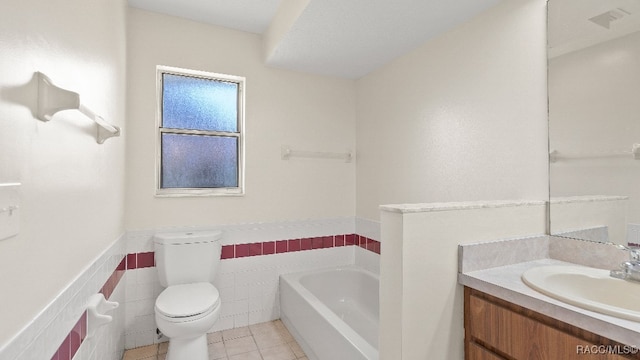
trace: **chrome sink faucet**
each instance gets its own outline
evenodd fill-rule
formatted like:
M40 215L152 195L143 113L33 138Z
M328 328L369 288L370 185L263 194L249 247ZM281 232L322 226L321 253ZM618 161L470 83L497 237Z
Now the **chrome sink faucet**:
M624 262L619 265L620 269L618 270L610 270L610 276L616 278L627 280L640 282L640 248L632 248L619 244L614 245L620 249L627 250L630 255L630 260Z

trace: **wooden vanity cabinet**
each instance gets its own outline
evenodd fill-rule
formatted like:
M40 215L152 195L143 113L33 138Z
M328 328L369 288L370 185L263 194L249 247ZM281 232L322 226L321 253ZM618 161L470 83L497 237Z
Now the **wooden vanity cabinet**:
M465 286L464 292L465 360L611 360L640 359L640 351L631 355L632 348L533 311Z

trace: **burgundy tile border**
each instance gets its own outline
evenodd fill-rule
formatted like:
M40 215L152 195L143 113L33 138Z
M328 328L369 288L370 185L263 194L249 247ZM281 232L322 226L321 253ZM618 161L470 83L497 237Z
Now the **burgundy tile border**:
M300 250L303 251L308 250L312 250L313 248L313 238L304 238L300 239Z
M85 311L58 349L56 353L52 356L51 360L71 360L75 355L79 349L80 346L86 338L87 332L87 312Z
M340 235L295 239L272 241L230 245L222 245L221 260L245 257L276 254L301 251L347 246L357 246L380 255L381 246L379 241L371 239L355 234L342 234Z
M221 260L247 257L267 255L327 248L347 246L357 246L380 255L381 242L355 234L342 234L340 235L315 237L307 238L282 240L228 245L223 245L221 251ZM130 270L155 266L154 252L129 253L120 265Z
M138 253L136 254L137 260L136 268L140 268L153 267L155 266L154 252L145 252L143 253Z
M291 240L287 240L288 244L288 250L285 252L293 252L300 251L301 249L301 244L300 239L293 239Z
M86 338L87 334L87 312L85 311L50 360L72 360L75 355ZM102 287L99 292L103 294L108 300L121 279L128 267L127 266L130 256L126 255L121 261ZM136 254L132 254L134 259L132 263L136 264Z
M288 241L286 240L279 240L281 241L276 241L276 253L283 253L288 252Z
M222 246L221 255L221 259L227 259L234 258L235 256L235 254L234 245L224 245Z
M127 264L129 256L125 256L121 261L112 274L107 280L103 286L98 293L101 293L108 299L111 295L118 284L124 273L127 268Z
M275 252L275 241L270 241L268 242L263 242L263 255L267 255L274 254Z
M263 253L263 243L261 242L257 243L253 243L249 244L249 256L255 256L262 255Z
M126 257L126 268L127 270L132 269L136 269L137 262L136 261L136 255L138 254L133 253L132 254L128 254Z
M221 260L255 256L259 256L292 252L347 246L359 246L380 255L381 247L381 242L355 234L343 234L339 235L271 241L242 244L222 245ZM155 266L155 252L142 252L126 254L99 292L109 299L127 269L130 270ZM87 315L86 310L50 360L71 360L85 339L87 331Z
M235 258L238 258L245 257L249 256L250 248L250 244L238 244L233 246L235 246Z

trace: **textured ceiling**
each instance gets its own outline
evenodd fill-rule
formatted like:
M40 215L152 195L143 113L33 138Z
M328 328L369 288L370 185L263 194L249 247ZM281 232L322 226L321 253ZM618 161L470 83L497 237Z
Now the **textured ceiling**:
M263 33L269 25L278 8L281 0L129 0L130 6L207 23L259 34Z
M434 37L453 28L502 0L287 0L128 0L131 6L231 28L261 34L266 33L278 11L293 4L297 9L294 18L288 18L286 26L278 24L278 35L275 41L270 40L265 60L267 65L286 69L347 78L359 78Z
M267 60L270 65L296 70L350 78L358 78L381 66L432 38L464 22L480 12L498 3L498 0L359 0L312 0Z

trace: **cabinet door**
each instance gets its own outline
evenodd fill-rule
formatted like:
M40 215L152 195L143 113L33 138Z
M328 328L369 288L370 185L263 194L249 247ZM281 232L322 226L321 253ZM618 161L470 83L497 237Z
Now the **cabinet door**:
M470 320L467 324L470 337L469 341L483 344L511 358L522 360L549 360L553 359L572 360L625 360L625 357L603 351L596 353L590 349L595 349L591 343L530 318L475 296L471 295L467 309Z
M506 360L503 358L498 356L486 349L480 346L475 343L469 343L467 350L467 354L465 357L466 360Z

